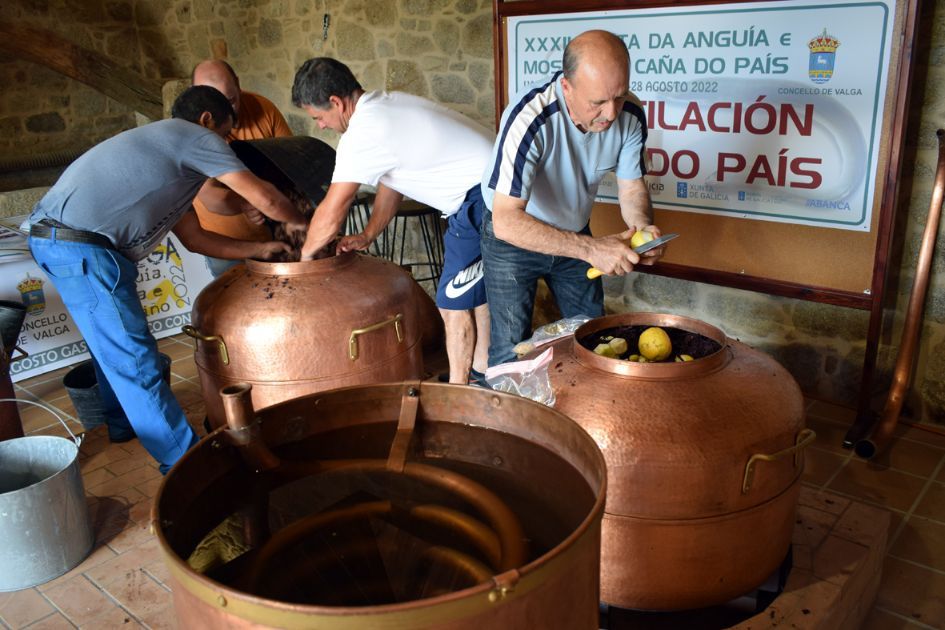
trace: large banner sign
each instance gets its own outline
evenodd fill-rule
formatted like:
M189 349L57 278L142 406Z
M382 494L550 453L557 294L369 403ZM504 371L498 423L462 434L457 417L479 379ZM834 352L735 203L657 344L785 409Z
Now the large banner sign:
M15 350L10 370L12 380L17 381L81 361L89 357L86 344L51 282L30 257L21 256L16 259L2 262L2 280L0 284L0 299L20 301L26 305L26 315L17 345L28 355L21 358ZM175 237L169 234L151 255L137 263L138 276L137 281L138 294L151 331L157 339L180 333L182 326L190 323L190 313L195 297L212 279L203 256L194 254L185 249Z
M511 17L507 18L509 95L560 70L562 51L569 40L583 31L596 28L610 31L623 38L631 58L630 90L642 103L649 130L647 142L648 182L654 203L662 208L861 231L870 231L894 14L894 0L868 2L799 0L788 2L768 2ZM599 192L603 200L616 200L616 182L606 179Z

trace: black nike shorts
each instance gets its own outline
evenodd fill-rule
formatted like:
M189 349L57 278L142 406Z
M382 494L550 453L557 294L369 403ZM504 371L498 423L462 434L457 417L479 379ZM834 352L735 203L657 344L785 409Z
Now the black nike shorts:
M438 307L449 310L469 310L486 303L480 243L480 232L484 207L479 184L476 184L467 194L459 210L449 217L447 230L444 236L444 266L437 291L436 302Z

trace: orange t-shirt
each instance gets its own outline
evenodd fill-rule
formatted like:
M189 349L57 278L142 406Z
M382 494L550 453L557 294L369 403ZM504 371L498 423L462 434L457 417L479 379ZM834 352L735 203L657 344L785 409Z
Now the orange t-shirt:
M227 143L236 140L248 140L292 136L291 131L282 115L271 101L261 95L241 90L239 124L226 138ZM198 199L194 199L193 205L203 229L241 240L258 241L270 241L272 237L266 225L256 225L250 222L242 212L234 215L223 215L212 212Z

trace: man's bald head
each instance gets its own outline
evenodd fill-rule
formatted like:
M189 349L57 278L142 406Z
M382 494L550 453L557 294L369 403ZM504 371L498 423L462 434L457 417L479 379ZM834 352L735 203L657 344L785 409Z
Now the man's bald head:
M233 68L223 60L207 60L197 64L192 73L192 85L204 85L212 87L221 92L229 100L238 118L240 105L240 91L239 80Z
M564 53L562 87L569 115L576 126L584 132L599 132L608 129L619 114L627 97L629 82L629 55L626 47L621 39L606 31L594 30L582 33L569 42Z
M582 64L588 66L596 71L601 65L610 66L617 64L624 69L623 73L629 81L629 54L625 44L619 37L607 31L599 30L591 30L580 34L569 42L565 49L563 57L563 75L572 83Z

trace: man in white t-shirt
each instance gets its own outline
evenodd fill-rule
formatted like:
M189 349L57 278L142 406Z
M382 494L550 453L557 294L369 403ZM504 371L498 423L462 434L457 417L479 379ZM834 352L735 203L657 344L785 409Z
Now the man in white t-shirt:
M369 222L362 233L343 238L338 245L339 252L365 249L384 231L405 196L438 210L449 220L444 240L444 267L435 299L444 322L451 383L483 382L488 356L490 326L479 245L483 208L480 181L492 150L494 135L470 119L426 99L399 92L365 92L346 65L332 58L316 58L306 61L296 73L292 93L293 104L304 109L322 129L331 129L342 134L337 147L335 167L328 193L316 209L301 252L303 261L311 258L337 236L361 184L377 187Z

